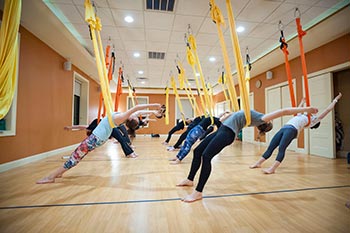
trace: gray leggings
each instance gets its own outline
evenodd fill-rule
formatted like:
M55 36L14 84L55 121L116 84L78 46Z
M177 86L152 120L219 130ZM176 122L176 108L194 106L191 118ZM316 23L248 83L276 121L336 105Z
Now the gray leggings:
M263 158L268 159L276 148L279 147L279 150L277 156L276 161L282 162L284 158L285 154L285 152L287 148L293 140L293 139L297 137L298 132L296 128L294 126L290 125L285 125L275 134L270 143L267 149L263 155L262 156Z

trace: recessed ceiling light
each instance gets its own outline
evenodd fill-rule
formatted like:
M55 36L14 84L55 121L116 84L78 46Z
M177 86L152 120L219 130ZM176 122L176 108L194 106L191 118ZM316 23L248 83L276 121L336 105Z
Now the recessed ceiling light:
M196 76L199 77L200 75L200 73L196 73Z
M242 26L240 26L236 28L236 31L238 32L242 32L246 29Z
M136 57L140 57L140 53L138 52L134 52L133 56Z
M216 59L215 57L209 57L209 61L213 62L217 60Z
M132 16L127 16L123 19L128 23L132 23L134 20Z
M138 74L143 74L144 73L141 69L140 71L139 69Z

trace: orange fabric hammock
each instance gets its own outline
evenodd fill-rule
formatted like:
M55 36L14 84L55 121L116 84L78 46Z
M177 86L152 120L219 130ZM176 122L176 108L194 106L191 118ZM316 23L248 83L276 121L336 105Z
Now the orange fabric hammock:
M305 30L304 32L301 25L300 16L296 17L296 22L298 35L300 51L300 55L302 67L303 77L305 94L306 106L309 107L310 105L310 99L308 82L307 71L306 61L305 56L302 38L306 34ZM308 114L308 124L305 126L307 126L310 124L311 118L310 114ZM296 13L297 11L300 13L297 7L296 9Z
M122 95L122 84L124 81L123 72L122 67L119 67L118 78L116 90L115 103L115 111L118 111L119 104L121 93Z
M281 34L280 40L279 41L281 42L280 49L283 51L285 60L285 67L288 80L288 84L289 88L290 98L292 107L296 107L296 101L295 97L291 71L288 57L289 53L288 49L288 45L285 41L283 30L280 30ZM281 25L281 22L280 23Z

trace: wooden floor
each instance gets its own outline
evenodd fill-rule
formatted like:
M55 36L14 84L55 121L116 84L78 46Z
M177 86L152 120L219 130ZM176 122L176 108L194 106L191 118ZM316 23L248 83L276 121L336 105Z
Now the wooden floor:
M312 232L323 233L350 232L350 209L345 207L345 203L350 200L350 170L344 159L332 160L289 152L275 175L263 175L260 169L251 170L247 167L258 158L265 148L261 146L236 142L220 153L213 161L213 170L204 191L204 199L193 203L183 203L180 198L191 192L193 188L182 188L174 186L187 176L192 158L192 153L187 156L181 165L170 165L168 159L177 152L167 152L165 146L161 145L164 138L152 138L148 136L137 136L134 142L139 159L128 159L123 156L119 144L110 141L90 154L76 167L66 173L63 179L57 179L54 184L38 185L34 182L63 164L62 154L5 172L0 173L1 190L0 197L0 232L26 232L116 232L159 233L172 232L177 233L196 232L200 233L211 232L219 233L226 232ZM270 165L274 159L274 155L263 167Z

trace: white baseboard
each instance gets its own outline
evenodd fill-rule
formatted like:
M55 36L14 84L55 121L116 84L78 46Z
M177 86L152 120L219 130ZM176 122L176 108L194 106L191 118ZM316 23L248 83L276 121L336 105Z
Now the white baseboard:
M0 165L0 173L8 170L22 166L39 160L52 156L56 155L60 153L71 152L79 145L79 143L73 145L46 152L38 154L21 159L13 161L6 163Z

